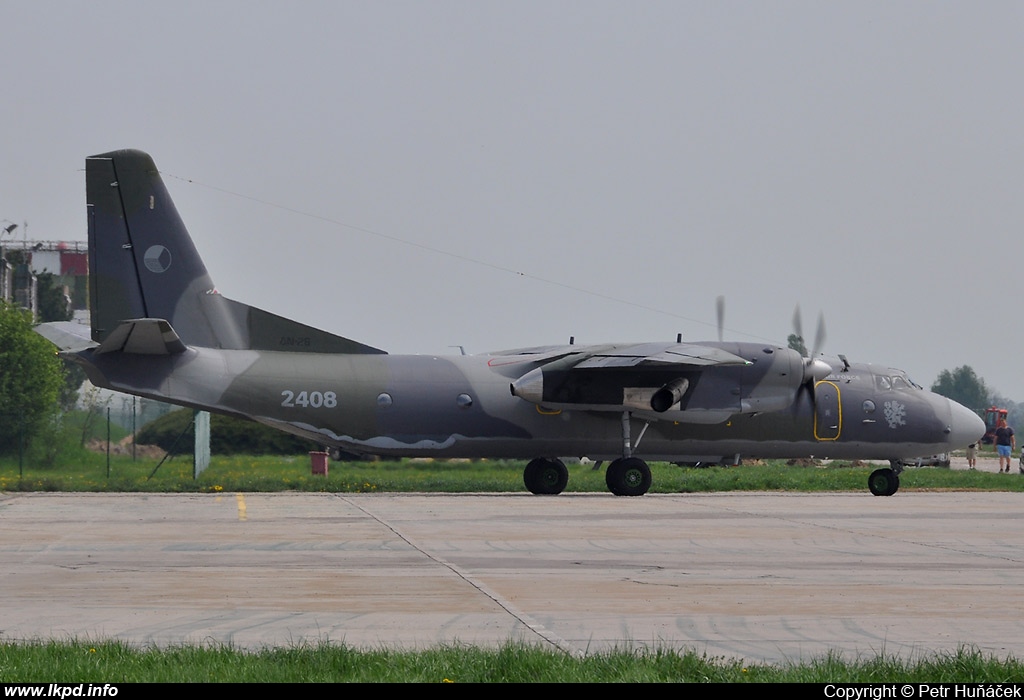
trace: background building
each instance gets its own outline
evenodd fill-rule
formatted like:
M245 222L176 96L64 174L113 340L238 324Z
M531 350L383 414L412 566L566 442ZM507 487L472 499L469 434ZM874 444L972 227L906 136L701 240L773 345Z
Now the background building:
M20 245L16 243L4 245L0 257L0 298L23 308L31 310L36 318L43 321L55 319L40 318L40 297L47 292L39 287L40 276L47 274L54 276L48 281L47 288L53 288L65 298L66 305L71 309L73 318L88 324L88 248L84 241L22 241Z

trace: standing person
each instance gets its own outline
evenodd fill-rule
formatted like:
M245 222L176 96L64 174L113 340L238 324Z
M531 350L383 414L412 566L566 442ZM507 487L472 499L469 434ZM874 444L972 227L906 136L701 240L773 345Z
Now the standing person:
M968 445L966 451L966 456L969 469L974 470L976 467L977 443L973 443Z
M1008 426L1005 419L1000 419L995 434L995 444L999 457L999 472L1003 473L1005 464L1005 472L1009 474L1012 450L1015 448L1015 437L1013 429Z

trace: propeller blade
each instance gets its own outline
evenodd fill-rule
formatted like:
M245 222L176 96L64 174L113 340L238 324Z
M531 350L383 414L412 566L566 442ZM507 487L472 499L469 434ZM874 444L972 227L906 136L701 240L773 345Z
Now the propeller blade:
M717 323L718 337L719 342L723 341L724 322L725 304L725 299L724 295L719 295L716 300Z
M794 331L794 334L803 348L802 355L807 358L806 344L805 344L802 327L802 319L800 306L798 303L795 308L792 322Z
M824 315L822 311L819 315L813 348L808 354L804 343L804 364L803 383L797 394L797 401L805 388L813 404L814 398L814 385L826 377L831 373L831 366L819 357L825 342L826 334ZM793 319L794 332L803 344L804 341L802 334L802 322L799 304L795 308Z
M819 317L814 344L814 348L811 357L816 357L821 351L824 345L826 335L824 314L821 311Z

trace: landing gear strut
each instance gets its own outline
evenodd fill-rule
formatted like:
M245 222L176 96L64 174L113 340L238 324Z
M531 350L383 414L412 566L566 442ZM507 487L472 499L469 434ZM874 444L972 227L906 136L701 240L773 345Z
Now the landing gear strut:
M642 496L649 490L652 480L650 469L645 461L632 455L633 448L639 443L650 424L646 422L634 445L631 439L630 412L626 411L622 415L623 457L613 460L609 465L606 471L606 484L610 492L618 496Z
M611 462L606 471L606 484L610 492L618 496L642 496L649 490L652 480L650 468L644 460L632 456L632 450L641 441L650 423L645 423L635 443L631 440L630 412L626 411L621 415L623 456ZM539 457L530 461L524 469L523 478L525 486L531 493L539 495L556 495L564 490L568 481L568 470L560 459ZM601 465L599 461L595 469Z
M902 465L896 460L891 460L891 468L881 468L873 471L869 477L868 482L869 489L874 496L890 496L895 494L899 487L899 475L902 471Z

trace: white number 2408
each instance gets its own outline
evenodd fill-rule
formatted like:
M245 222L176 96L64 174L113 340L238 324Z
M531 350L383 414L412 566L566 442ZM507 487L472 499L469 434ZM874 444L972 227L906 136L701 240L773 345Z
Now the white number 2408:
M283 390L281 393L283 399L280 405L284 407L335 408L337 405L337 396L335 392L331 391L324 392L314 391L311 392L303 391L296 393L290 390Z

